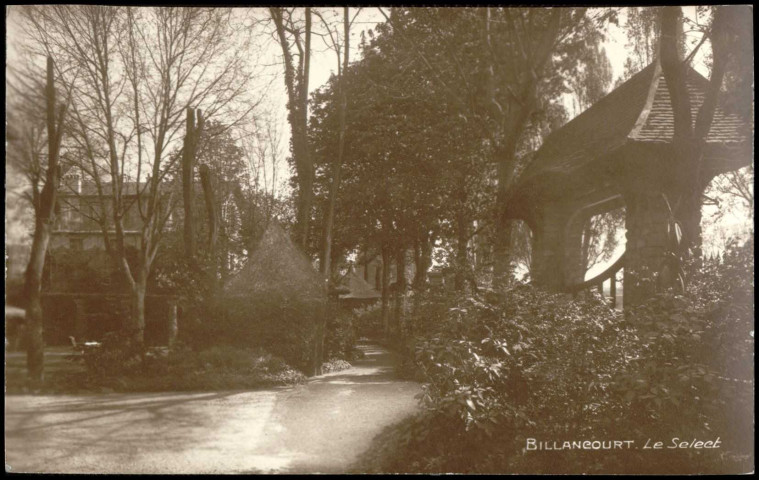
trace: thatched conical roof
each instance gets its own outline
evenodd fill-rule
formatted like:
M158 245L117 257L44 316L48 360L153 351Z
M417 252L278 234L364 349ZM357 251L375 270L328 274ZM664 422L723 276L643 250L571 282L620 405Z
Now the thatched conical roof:
M272 221L267 227L255 248L251 253L246 264L238 274L228 281L224 290L225 296L270 295L292 298L302 301L326 301L326 280L315 270L307 256L292 242L281 226Z
M265 229L242 270L226 284L218 311L222 314L214 321L220 326L217 340L239 345L264 347L271 353L281 356L291 365L311 374L317 372L321 364L321 346L323 341L324 323L327 312L327 295L326 280L313 268L309 259L290 239L281 226L272 221Z
M340 286L345 287L349 290L349 293L340 296L341 299L374 299L381 298L381 293L374 288L351 268L347 274L340 280Z

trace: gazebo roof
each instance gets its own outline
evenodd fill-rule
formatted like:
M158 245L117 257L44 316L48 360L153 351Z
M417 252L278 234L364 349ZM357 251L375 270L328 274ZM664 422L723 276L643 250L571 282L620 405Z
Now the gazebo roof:
M360 276L359 276L352 267L349 272L342 278L339 285L348 289L349 293L340 296L341 299L375 299L381 297L381 293L374 288Z
M671 143L674 130L674 120L667 87L659 62L655 61L614 90L562 127L549 135L519 179L515 191L516 195L538 177L548 174L569 174L605 157L621 147L631 143L664 144ZM707 140L707 144L742 144L751 140L751 130L737 115L725 112L718 104ZM688 66L687 83L690 94L692 115L695 117L703 102L709 81Z

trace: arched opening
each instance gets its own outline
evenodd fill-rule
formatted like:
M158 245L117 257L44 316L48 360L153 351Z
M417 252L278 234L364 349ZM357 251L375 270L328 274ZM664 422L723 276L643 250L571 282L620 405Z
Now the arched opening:
M626 249L625 207L621 206L608 211L594 215L587 219L583 227L582 244L582 256L585 272L584 277L585 281L601 276L620 261ZM621 309L623 304L624 287L623 283L624 269L620 268L619 270L613 271L608 279L603 279L599 286L601 292L611 303L616 309Z
M606 212L594 215L587 219L583 227L582 238L582 257L584 273L584 280L589 280L602 273L619 259L625 250L626 242L625 215L625 207L623 206Z
M532 258L533 244L534 238L532 230L528 224L522 220L514 220L512 230L512 243L513 253L512 260L514 267L514 275L518 280L526 282L531 281Z

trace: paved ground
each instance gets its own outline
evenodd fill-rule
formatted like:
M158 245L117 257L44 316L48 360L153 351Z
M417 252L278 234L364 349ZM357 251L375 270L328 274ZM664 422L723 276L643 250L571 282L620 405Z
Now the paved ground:
M418 407L414 396L419 390L418 383L394 380L392 373L394 357L379 346L365 345L366 358L356 362L352 369L316 377L304 385L260 391L197 393L121 394L65 396L6 395L5 430L6 472L111 473L340 473L370 445L372 438L383 428L415 412Z

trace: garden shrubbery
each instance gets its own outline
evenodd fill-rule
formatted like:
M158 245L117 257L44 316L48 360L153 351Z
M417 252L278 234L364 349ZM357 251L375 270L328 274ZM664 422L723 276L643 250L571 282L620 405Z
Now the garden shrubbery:
M170 349L143 349L135 345L126 336L114 335L104 339L101 347L85 351L82 356L72 356L73 361L83 361L86 367L86 373L69 378L70 383L82 389L108 389L116 391L175 391L244 389L301 383L306 378L303 374L289 366L283 359L258 348L242 348L218 345L199 351L195 351L181 343Z
M219 316L216 321L199 324L189 333L185 330L183 337L195 340L191 344L179 343L171 348L148 348L135 344L124 332L113 332L104 336L99 348L89 348L81 355L72 355L71 359L84 364L86 372L67 379L73 388L88 389L108 389L116 391L205 390L251 388L301 383L306 377L281 357L267 352L273 350L297 359L309 352L294 352L291 337L298 331L284 331L292 324L284 322L272 332L260 332L269 323L249 322L237 323L238 319ZM350 361L360 357L361 351L356 348L356 337L353 326L354 316L351 312L341 312L332 316L325 333L325 353L324 374L351 368ZM249 346L261 343L261 337L268 340L267 349ZM253 337L256 332L262 336L257 339ZM259 313L263 311L259 302Z
M358 337L371 338L377 338L381 336L383 331L382 328L381 304L378 302L355 311L356 319L355 326Z
M575 297L548 293L521 284L502 291L418 300L414 326L413 358L425 381L420 399L425 409L424 414L386 430L360 462L360 470L390 472L610 473L709 473L750 471L753 467L752 409L753 399L753 253L750 245L730 250L720 261L706 264L691 279L686 295L660 294L643 306L621 314L612 310L596 293L586 292ZM607 450L525 451L527 437L543 441L588 440L634 440L637 450ZM721 450L671 449L660 452L640 451L648 438L670 444L673 436L688 441L721 439Z
M356 323L356 316L353 312L345 311L340 311L332 315L326 324L325 341L325 358L344 360L348 362L362 357L363 353L356 347L357 339L355 323Z

